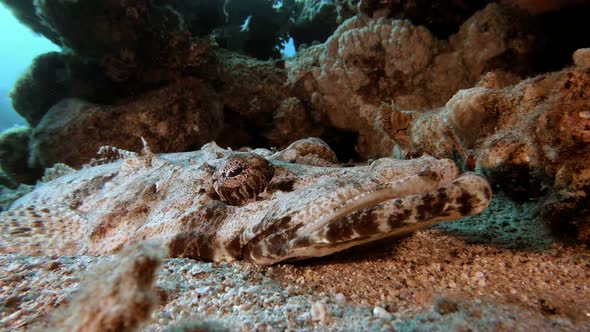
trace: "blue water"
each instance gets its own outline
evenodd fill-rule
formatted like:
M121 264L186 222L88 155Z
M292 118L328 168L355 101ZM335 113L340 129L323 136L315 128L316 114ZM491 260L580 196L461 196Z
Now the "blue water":
M60 48L47 39L40 35L33 32L17 20L5 6L0 5L0 45L2 45L2 50L0 53L0 131L13 126L25 124L25 120L16 113L12 108L9 94L15 82L28 67L36 56L48 52L61 50ZM295 54L295 50L292 37L289 40L283 43L281 52L284 57L288 57Z
M10 100L8 95L14 84L20 75L25 71L32 61L37 55L52 51L59 51L60 48L42 36L34 33L29 29L17 21L8 9L0 5L0 45L2 45L2 50L0 53L0 131L13 126L25 124L25 121L12 109Z
M281 53L283 57L288 57L293 56L296 52L295 46L294 45L294 41L292 37L290 37L287 41L282 43Z

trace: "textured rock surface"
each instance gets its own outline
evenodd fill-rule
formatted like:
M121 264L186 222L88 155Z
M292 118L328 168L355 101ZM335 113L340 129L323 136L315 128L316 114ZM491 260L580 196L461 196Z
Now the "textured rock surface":
M205 40L194 40L182 66L182 75L200 77L220 95L224 105L224 132L218 136L218 143L238 148L244 146L284 146L297 139L314 135L320 135L346 157L364 158L389 155L392 145L391 139L372 126L380 104L392 102L405 109L427 109L444 104L458 89L472 86L485 71L502 68L516 76L527 72L526 66L508 66L507 62L526 63L518 58L527 54L529 39L512 20L512 14L498 6L490 6L466 22L458 34L445 41L436 40L425 28L412 26L409 22L386 19L373 20L355 18L348 21L323 45L312 47L298 55L288 66L286 75L281 62L262 62L220 50L212 52ZM96 69L76 65L80 60L56 55L46 55L59 63L66 73L64 84L54 84L61 81L56 71L39 78L33 76L22 78L20 88L14 89L15 104L34 126L53 104L64 97L75 97L99 104L122 104L141 97L124 98L129 94L141 94L151 86L146 82L159 81L156 71L142 71L143 83L134 83L124 87L109 84L108 78L99 76L90 84L84 83ZM72 162L57 155L41 162L45 166L55 162ZM290 114L284 111L294 96L300 101ZM35 156L55 154L39 144ZM101 144L115 144L121 148L130 145L104 140ZM43 90L42 98L29 98ZM483 48L487 52L474 52ZM175 89L173 84L166 89ZM87 155L77 158L83 160Z
M265 136L269 139L269 142L275 146L283 148L291 142L293 138L306 137L318 137L322 135L325 130L318 124L321 123L319 119L314 119L315 114L311 114L302 101L294 96L283 100L273 114L272 124L271 128Z
M545 206L542 210L547 220L561 232L581 227L580 235L588 241L588 212L581 207L587 205L590 192L590 164L585 153L590 143L590 69L581 66L538 76L504 88L501 80L491 74L484 78L478 87L460 91L448 101L445 107L425 113L397 110L391 107L382 108L382 120L387 131L392 135L403 155L418 155L426 153L439 157L453 157L460 160L469 168L477 167L490 177L493 182L516 197L539 197L548 193ZM576 52L576 63L585 63L588 54L583 50Z
M358 3L357 6L360 12L372 17L390 17L400 19L408 19L415 25L423 25L439 38L445 38L452 34L456 33L460 25L468 18L476 12L492 1L488 0L464 1L437 1L415 0L406 1L392 0L381 1L371 0L362 0L358 1L348 1L349 4Z
M51 106L66 95L66 89L61 83L66 77L66 65L62 54L55 52L51 52L39 56L35 58L25 74L21 76L14 86L10 95L14 110L22 116L32 126L37 125L43 116Z
M40 123L33 131L31 145L31 157L35 165L50 167L59 162L77 168L96 156L99 147L103 145L111 145L130 150L139 150L141 146L140 137L145 137L154 151L184 151L193 149L215 138L220 132L223 126L223 116L222 103L218 95L199 80L185 79L161 89L150 92L127 102L123 101L111 106L102 106L75 99L65 99L53 106Z
M325 45L325 49L313 48L299 54L289 68L290 82L301 96L315 111L325 115L330 125L342 129L358 132L360 137L356 147L361 156L388 155L393 145L384 134L374 129L373 124L380 104L391 102L402 108L424 110L443 105L459 89L473 86L486 71L505 68L517 74L527 72L525 58L531 38L514 23L511 12L497 5L490 5L465 22L457 34L450 37L449 41L437 40L426 28L414 26L405 20L353 18L343 23Z
M55 103L64 98L72 97L84 99L93 102L111 102L116 99L127 95L131 92L135 93L147 87L129 86L111 81L97 64L89 63L79 57L69 54L52 52L37 56L31 65L15 84L10 94L12 105L16 112L26 119L29 125L33 127L37 125L43 116Z
M244 56L221 50L216 53L219 62L217 78L221 83L220 91L225 107L229 110L242 116L254 126L261 126L272 118L272 114L279 106L282 100L288 98L290 92L284 84L286 76L283 70L275 62L260 61Z
M99 64L110 79L116 82L171 78L185 65L190 47L190 34L184 25L181 15L170 7L143 0L135 0L120 2L115 1L82 3L75 1L50 1L40 0L35 2L37 13L43 23L49 27L60 36L60 44L76 54ZM107 13L102 15L96 13Z

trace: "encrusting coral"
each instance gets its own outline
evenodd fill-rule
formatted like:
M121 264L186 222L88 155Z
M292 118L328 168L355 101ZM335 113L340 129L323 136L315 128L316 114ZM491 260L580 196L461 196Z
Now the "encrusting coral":
M360 12L371 17L390 17L400 19L407 19L411 21L416 25L423 25L435 34L439 38L445 38L454 33L456 33L459 27L463 22L477 11L480 10L493 1L489 0L472 0L464 1L460 0L448 1L411 0L407 1L391 0L361 0L349 1L348 6L355 5Z
M309 47L287 61L260 61L217 48L204 38L193 38L188 51L180 47L178 57L182 59L175 68L146 67L135 81L116 82L108 78L108 70L98 73L101 63L81 63L89 58L76 53L65 55L47 55L48 60L57 61L61 70L40 79L25 76L14 91L15 108L35 127L50 108L65 98L77 98L93 104L101 104L97 108L112 109L136 99L138 104L151 91L168 88L170 93L180 85L175 81L195 78L199 79L219 96L223 104L223 127L210 127L211 135L199 135L192 143L182 144L172 150L163 150L150 141L155 151L168 152L196 148L207 140L215 139L218 143L236 148L247 146L277 146L281 148L298 139L318 135L336 149L341 156L362 159L389 155L393 145L389 138L372 125L380 104L392 102L401 109L426 110L441 106L459 89L473 86L486 71L502 72L516 80L530 73L529 60L532 38L520 20L521 14L493 3L465 22L457 33L446 40L439 40L424 27L414 25L408 21L388 18L370 19L366 17L355 17L345 22L325 44ZM55 149L47 135L39 134L38 143L33 142L32 158L45 167L57 162L78 166L88 160L88 155L104 144L133 149L124 135L118 142L115 135L106 135L100 145L88 144L92 147L75 157L76 149L68 149L65 159ZM133 128L128 124L125 132L149 137L154 128ZM113 121L94 121L92 128L114 132ZM79 131L67 139L80 142L90 137L85 132ZM54 133L46 120L41 128L35 128L37 133ZM216 111L203 110L202 117L217 118ZM127 3L130 14L139 4L134 2ZM144 15L162 15L159 7L148 7L156 13ZM40 92L48 98L28 98ZM83 121L76 125L80 128L88 124ZM72 4L72 10L82 10ZM155 44L165 41L156 38ZM292 115L284 110L297 111ZM69 125L75 126L70 118Z
M61 45L78 55L99 64L110 78L116 82L132 80L161 79L169 77L186 64L190 48L190 34L186 29L181 15L169 7L145 0L80 2L76 1L55 1L37 0L35 4L37 14L43 23L59 34ZM107 15L99 15L95 13L107 13Z
M313 47L298 54L288 68L290 83L299 98L317 112L325 116L329 125L341 129L357 132L359 137L356 148L360 155L366 157L388 155L392 147L390 140L374 128L373 122L377 114L376 109L383 102L392 102L404 109L430 109L441 106L459 89L473 86L486 71L504 69L518 76L528 73L526 57L532 42L531 38L515 19L519 14L496 4L491 4L466 21L457 33L446 40L437 40L425 27L412 25L409 21L385 18L371 19L360 17L351 18L342 24L323 46Z
M219 96L202 81L194 79L184 79L158 90L154 90L128 102L121 102L113 106L92 104L78 99L64 99L52 107L44 117L38 126L33 129L31 141L31 161L35 164L50 167L57 163L64 163L72 167L78 168L93 158L100 147L104 145L112 145L131 150L138 150L141 145L137 137L149 137L149 142L155 152L166 151L186 151L194 148L217 137L223 127L223 106ZM69 142L62 145L58 142Z
M545 202L541 210L544 219L560 232L579 229L583 239L590 242L588 212L584 207L590 202L590 162L585 153L590 146L590 69L588 57L589 51L585 49L576 51L574 58L576 66L556 72L541 75L506 87L501 78L492 73L485 76L476 87L459 91L447 103L445 107L426 112L404 111L392 105L381 106L381 124L394 140L400 153L405 156L414 156L426 153L439 157L449 157L457 159L467 167L480 169L495 183L514 197L529 198L545 196Z
M54 52L49 52L36 57L25 73L22 74L13 87L10 93L13 109L23 117L31 127L37 126L43 117L54 104L65 98L79 98L91 102L110 103L132 92L137 93L147 88L145 86L135 85L127 85L111 81L105 74L99 65L85 61L83 58L70 54Z
M12 90L10 95L14 110L22 116L29 124L33 126L37 125L43 116L51 106L64 97L67 93L63 84L67 76L66 66L63 55L56 52L50 52L36 57L28 69L18 80Z

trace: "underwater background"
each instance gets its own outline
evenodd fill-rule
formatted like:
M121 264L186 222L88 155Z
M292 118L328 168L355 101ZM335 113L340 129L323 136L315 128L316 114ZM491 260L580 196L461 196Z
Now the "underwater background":
M589 0L453 0L0 0L0 315L0 331L44 330L115 331L272 331L276 330L377 331L590 331L590 4Z
M5 6L0 6L0 43L3 45L1 54L0 69L0 131L16 125L25 125L25 120L13 110L9 97L9 93L16 81L27 69L35 57L41 54L52 51L58 51L61 49L42 36L33 32L17 20Z

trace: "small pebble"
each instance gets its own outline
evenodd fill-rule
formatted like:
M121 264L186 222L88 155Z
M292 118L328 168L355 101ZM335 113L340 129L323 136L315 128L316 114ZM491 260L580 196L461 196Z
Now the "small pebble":
M314 302L311 307L311 320L315 322L326 323L328 318L328 310L326 304L318 301L319 302Z
M383 308L379 306L375 306L373 309L373 316L380 318L387 319L392 319L392 315Z
M340 304L344 303L346 300L346 298L344 294L342 293L337 293L335 296L335 303Z

